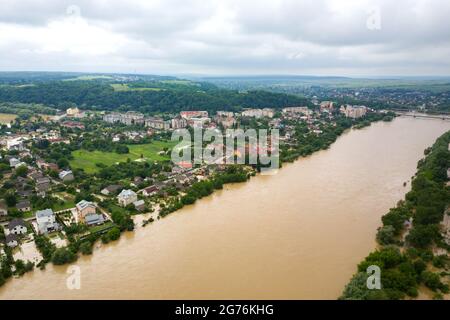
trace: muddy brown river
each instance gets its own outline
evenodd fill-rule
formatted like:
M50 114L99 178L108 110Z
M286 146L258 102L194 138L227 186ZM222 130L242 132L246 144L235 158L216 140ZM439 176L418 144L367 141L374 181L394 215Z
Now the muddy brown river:
M417 161L422 158L424 149L432 144L438 136L450 129L450 121L404 118L396 118L392 123L379 122L365 129L348 131L328 149L286 166L275 176L256 176L249 183L227 186L222 190L145 228L138 226L136 232L126 234L118 242L97 248L92 256L80 258L75 265L81 268L81 286L79 290L69 290L66 285L68 267L55 267L49 264L45 271L37 270L18 279L13 279L0 289L0 299L119 299L123 298L136 299L336 299L355 270L357 263L376 247L375 234L382 215L409 191L411 177L415 174Z

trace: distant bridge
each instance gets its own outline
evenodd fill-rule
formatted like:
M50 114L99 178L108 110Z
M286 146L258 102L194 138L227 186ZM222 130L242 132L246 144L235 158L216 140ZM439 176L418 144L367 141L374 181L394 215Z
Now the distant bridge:
M418 118L428 118L446 120L450 120L450 114L445 112L439 113L422 113L414 111L396 110L391 110L394 111L397 115L402 116L404 116Z

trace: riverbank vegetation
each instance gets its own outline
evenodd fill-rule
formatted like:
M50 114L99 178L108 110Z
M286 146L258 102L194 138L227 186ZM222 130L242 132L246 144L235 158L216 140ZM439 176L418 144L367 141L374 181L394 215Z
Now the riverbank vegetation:
M433 146L425 151L425 158L419 161L417 173L412 182L411 191L407 193L404 200L382 217L383 226L379 228L376 238L381 247L364 259L358 266L358 271L344 290L341 299L401 299L409 297L417 297L419 285L423 285L435 292L434 298L440 298L449 292L448 279L450 264L448 253L450 249L449 240L445 235L447 231L441 223L448 212L448 207L450 203L450 189L447 182L449 178L447 171L450 166L450 153L449 149L450 131L440 137ZM369 276L366 271L369 265L378 266L381 270L381 282L382 286L380 290L369 290L366 283Z

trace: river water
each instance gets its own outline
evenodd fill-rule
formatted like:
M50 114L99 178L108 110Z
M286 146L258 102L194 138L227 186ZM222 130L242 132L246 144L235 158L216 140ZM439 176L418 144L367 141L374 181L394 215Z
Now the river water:
M13 279L0 289L0 299L118 299L122 298L139 299L336 299L355 270L357 263L376 247L375 234L382 215L409 191L411 177L415 174L417 161L423 157L423 150L432 144L438 136L450 129L449 121L406 118L398 118L390 123L379 122L361 130L351 130L338 139L329 149L287 165L274 176L256 176L247 183L230 186L145 228L139 226L135 233L128 233L118 242L97 248L93 256L80 258L75 265L79 267L81 286L79 290L69 290L66 284L68 267L56 267L49 265L45 271L36 270L19 279Z

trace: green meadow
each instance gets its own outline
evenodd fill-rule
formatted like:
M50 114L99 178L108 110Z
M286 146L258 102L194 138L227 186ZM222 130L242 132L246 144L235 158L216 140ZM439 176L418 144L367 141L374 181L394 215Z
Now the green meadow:
M159 153L166 148L171 149L176 145L176 142L166 141L155 141L148 144L132 145L128 145L129 150L129 154L120 154L112 152L93 151L89 151L81 149L72 152L74 159L70 161L71 168L81 168L87 173L95 173L100 169L95 164L100 163L109 166L121 162L126 162L128 158L133 161L141 158L146 161L162 161L170 159L170 155L160 155Z

